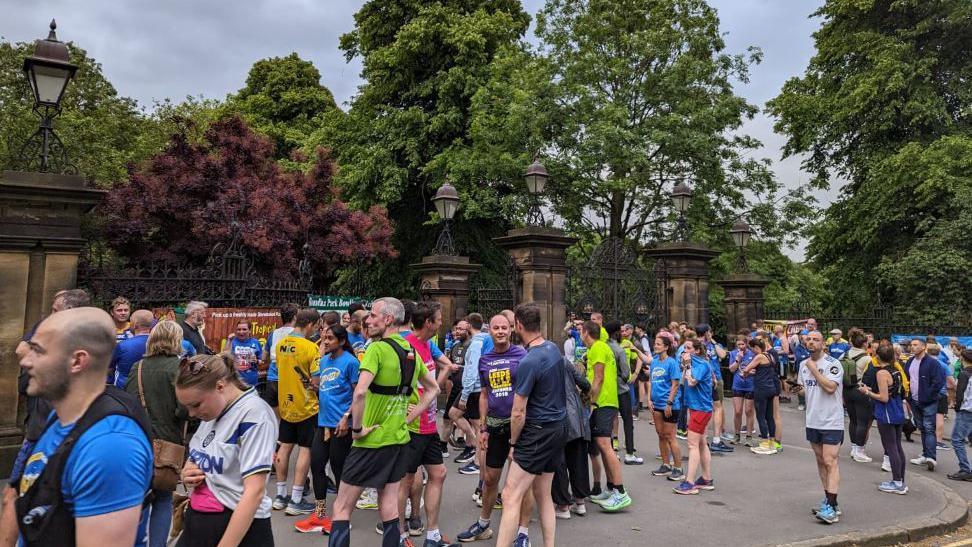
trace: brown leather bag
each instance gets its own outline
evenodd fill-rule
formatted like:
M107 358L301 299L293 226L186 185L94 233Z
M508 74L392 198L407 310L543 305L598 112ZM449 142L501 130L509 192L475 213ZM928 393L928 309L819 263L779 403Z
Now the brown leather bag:
M154 471L152 483L152 488L165 491L175 491L181 479L181 470L185 461L186 449L184 444L174 443L162 439L154 438L152 442L154 461ZM142 369L145 361L141 361L138 366L137 379L138 392L141 403L148 413L148 406L145 399L142 381ZM186 432L185 425L183 435L184 440Z

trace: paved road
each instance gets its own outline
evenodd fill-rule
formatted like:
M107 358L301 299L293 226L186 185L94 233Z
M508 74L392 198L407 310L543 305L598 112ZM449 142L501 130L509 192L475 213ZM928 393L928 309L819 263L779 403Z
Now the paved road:
M783 405L784 453L774 456L758 456L741 447L733 454L714 457L713 468L716 490L696 496L677 496L670 491L674 483L650 475L649 471L656 466L657 438L649 421L635 422L636 447L647 460L644 466L623 466L624 481L635 503L620 514L604 514L588 503L589 516L557 521L557 545L600 545L639 546L677 541L685 545L709 545L719 543L750 545L772 545L860 530L879 529L896 522L934 515L945 506L942 483L972 501L972 483L957 483L944 477L958 468L952 451L939 451L940 468L933 473L909 464L905 478L911 491L905 496L881 493L875 487L891 475L880 471L880 458L869 464L854 463L848 456L849 446L842 448L840 504L844 513L840 523L829 527L812 518L808 509L823 497L813 457L804 436L803 415L794 405ZM451 539L476 518L478 509L471 498L476 478L457 474L458 465L450 463L440 520L443 532ZM302 535L292 530L293 519L275 511L273 519L274 535L278 546L291 547L326 545L326 538L316 535ZM361 547L381 544L373 528L378 518L376 511L355 511L352 520L353 529L352 546ZM882 453L876 428L870 437L868 453L875 457ZM921 454L918 442L905 444L905 454L910 458ZM530 526L534 545L542 545L539 527L535 522ZM495 531L499 515L494 512L493 523ZM493 540L469 545L493 545Z

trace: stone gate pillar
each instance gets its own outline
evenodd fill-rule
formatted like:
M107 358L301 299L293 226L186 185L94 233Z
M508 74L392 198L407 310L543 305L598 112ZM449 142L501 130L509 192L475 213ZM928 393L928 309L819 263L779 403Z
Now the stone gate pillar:
M424 256L422 261L411 265L414 270L420 273L421 279L420 291L423 299L430 299L439 303L442 307L442 326L439 333L440 340L444 338L445 334L455 320L465 317L468 313L468 302L470 291L470 277L481 268L481 265L470 263L470 257L440 255Z
M540 305L542 318L541 329L544 337L559 344L563 337L562 328L566 320L566 249L574 243L577 239L566 235L564 231L555 228L539 226L529 226L510 230L507 235L492 239L499 247L507 249L514 261L519 273L520 285L516 302L535 302Z
M769 280L759 275L751 273L740 273L731 275L717 283L723 287L725 292L726 321L727 333L731 336L743 329L748 329L755 320L764 318L764 298L763 293L765 286L769 284Z
M104 191L86 187L84 180L81 176L11 171L3 171L0 175L0 475L7 477L21 442L23 414L20 403L18 389L19 361L14 351L24 333L49 312L54 295L58 290L75 288L79 255L84 245L80 230L81 217L92 209L103 197Z
M661 244L644 252L647 256L664 261L667 279L665 294L659 296L665 298L668 319L665 323L673 321L684 322L691 325L709 321L708 291L709 285L709 263L718 253L698 243L681 241Z

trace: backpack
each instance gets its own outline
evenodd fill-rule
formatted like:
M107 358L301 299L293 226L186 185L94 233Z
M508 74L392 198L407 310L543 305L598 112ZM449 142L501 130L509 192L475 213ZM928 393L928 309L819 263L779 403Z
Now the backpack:
M864 368L865 372L871 363L869 355L866 352L859 355L856 360L849 357L849 350L840 361L843 369L843 386L845 390L857 389L858 384L860 380L857 374L857 361L863 357L868 360Z
M416 361L414 347L407 351L399 344L391 338L384 338L380 341L387 344L394 350L399 359L400 365L400 381L398 386L385 386L377 385L374 381L370 384L369 389L372 393L384 395L401 395L410 396L413 390L412 381L415 371Z

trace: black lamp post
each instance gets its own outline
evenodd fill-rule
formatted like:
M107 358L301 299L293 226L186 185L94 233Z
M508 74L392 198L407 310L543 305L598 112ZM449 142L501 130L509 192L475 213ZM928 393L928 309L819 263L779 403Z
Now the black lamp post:
M447 180L438 190L433 200L437 213L443 220L443 228L438 238L436 245L433 250L433 255L457 256L450 228L451 222L458 208L460 199L456 190Z
M528 192L530 195L530 204L528 210L527 224L533 226L540 226L544 224L544 220L542 214L540 204L547 180L549 176L545 168L539 161L539 156L534 156L533 163L528 167L524 176Z
M35 40L35 54L24 59L23 69L33 94L33 111L41 118L40 127L22 146L19 156L20 163L26 170L72 172L77 169L69 164L63 144L53 130L53 120L61 111L60 104L69 81L72 79L78 67L70 63L68 48L63 42L58 41L55 33L56 22L52 19L48 38Z
M751 228L742 217L735 221L730 230L733 241L738 250L738 257L737 268L740 273L745 273L748 267L745 255L745 250L748 245L751 238L752 232Z
M676 210L679 214L676 237L680 240L683 241L688 239L688 229L686 215L693 194L692 189L688 184L682 181L675 186L671 194L671 197Z

